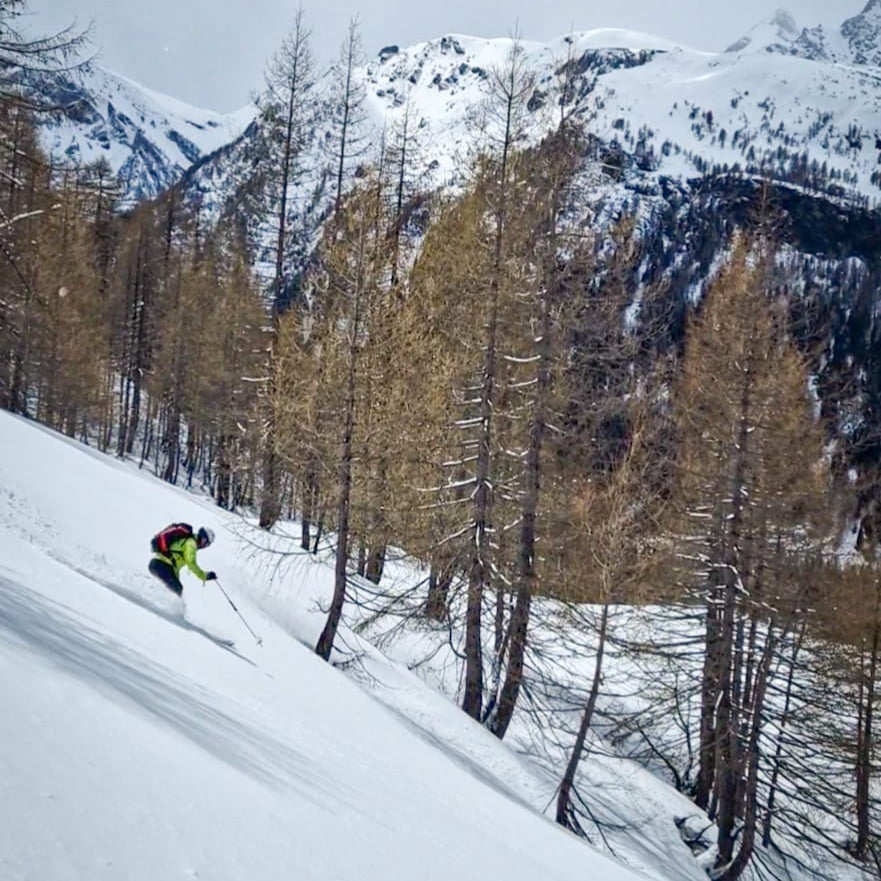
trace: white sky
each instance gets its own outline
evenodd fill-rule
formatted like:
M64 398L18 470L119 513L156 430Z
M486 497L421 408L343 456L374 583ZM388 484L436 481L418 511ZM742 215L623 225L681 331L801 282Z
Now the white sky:
M263 66L290 25L297 0L152 0L143 3L126 0L30 0L35 26L45 31L59 29L75 18L81 25L94 21L94 38L102 64L145 85L201 107L232 112L248 102L250 94L261 86ZM619 0L613 5L570 0L509 0L503 3L480 3L473 0L446 0L423 3L412 0L324 0L319 4L303 3L313 35L316 55L325 62L334 57L350 17L360 15L365 48L370 57L386 44L406 45L455 32L490 37L510 35L516 23L523 38L547 40L569 31L603 27L619 27L644 31L702 49L721 50L775 10L774 0L740 0L735 4L714 0ZM782 0L801 26L839 23L862 9L866 0Z

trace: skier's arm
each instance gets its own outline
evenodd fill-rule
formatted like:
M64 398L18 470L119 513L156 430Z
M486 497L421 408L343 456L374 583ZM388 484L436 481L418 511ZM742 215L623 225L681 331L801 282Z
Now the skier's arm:
M207 580L207 575L198 565L196 559L197 547L195 539L187 539L184 544L183 549L183 557L185 565L193 572L193 574L203 582Z

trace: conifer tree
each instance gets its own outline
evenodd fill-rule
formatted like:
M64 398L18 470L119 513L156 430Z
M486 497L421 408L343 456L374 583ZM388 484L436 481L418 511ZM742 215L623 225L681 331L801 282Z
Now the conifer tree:
M389 253L386 218L380 183L375 175L369 175L363 186L348 196L337 215L328 223L320 250L320 267L312 277L315 287L314 306L310 313L294 311L285 316L274 385L280 422L279 447L287 461L304 463L317 469L326 502L334 514L335 568L334 591L326 622L316 647L316 654L329 661L345 604L350 554L359 524L352 506L369 457L369 433L372 395L370 365L389 358L389 353L379 358L371 354L371 347L381 344L382 299L389 280Z
M513 188L514 172L520 160L516 146L523 134L527 102L535 86L524 65L522 44L515 40L504 64L492 73L492 91L485 106L484 129L487 139L479 165L483 165L480 190L489 214L489 224L484 236L486 275L483 359L468 393L469 408L473 405L473 414L464 419L463 426L472 429L474 462L470 537L470 558L467 563L468 589L465 644L465 679L462 706L466 713L477 719L482 718L484 694L482 607L486 590L491 586L494 569L492 542L497 483L493 474L494 416L498 390L499 325L504 296L508 293L507 263L510 251L508 226L513 208Z
M360 33L360 24L356 16L349 21L347 33L340 47L339 56L333 70L333 82L330 100L332 109L331 134L328 144L333 165L334 195L334 213L338 213L342 207L346 181L350 172L353 159L363 155L369 145L365 142L367 134L364 130L366 119L366 90L358 75L358 70L365 62Z
M275 209L275 260L271 299L274 337L279 319L292 297L290 268L305 263L310 230L303 206L292 198L304 184L305 169L303 155L309 143L313 115L312 94L314 83L310 33L305 24L304 12L301 7L296 14L294 23L271 62L266 75L267 90L260 103L261 119L265 127L268 152L265 158ZM270 528L279 517L281 506L281 478L276 448L276 417L271 407L266 414L266 432L259 522L262 527ZM273 358L274 338L269 345L269 361ZM270 389L268 401L275 399Z
M508 343L506 383L510 400L510 426L520 437L504 447L515 450L514 464L518 515L516 562L513 566L513 589L515 602L503 641L506 665L504 680L489 703L488 728L503 738L512 718L522 683L531 602L538 585L537 543L542 525L538 519L544 491L552 481L552 471L545 468L547 453L546 436L554 409L552 397L555 377L558 396L562 390L562 370L565 334L560 322L562 300L581 296L581 271L585 266L584 240L566 236L560 222L579 159L578 138L575 131L564 125L531 154L520 189L521 210L528 226L524 233L523 245L536 256L534 270L521 277L517 298L522 307L515 315L522 332ZM500 671L503 661L498 652L494 667ZM565 263L560 257L563 250L567 252Z
M38 369L35 415L42 422L73 436L78 427L85 429L95 416L104 377L109 369L109 356L102 305L95 293L97 282L96 269L92 256L92 238L86 214L89 210L86 193L80 186L77 174L68 171L63 177L57 200L41 221L33 245L40 257L34 282L38 295L38 324L33 329L35 361Z
M555 821L580 834L585 834L579 816L590 811L580 811L586 800L577 787L577 771L588 750L588 743L605 675L605 657L613 626L614 610L622 604L632 605L646 600L647 585L666 575L668 560L660 540L660 525L663 506L662 494L652 480L656 448L653 441L658 429L655 402L647 399L655 383L649 382L641 392L635 389L626 399L630 429L626 448L609 468L569 480L565 499L554 498L558 526L567 546L557 565L558 576L570 586L565 597L575 604L577 622L587 610L599 607L593 668L576 733L557 792Z
M823 529L811 523L819 518L826 474L822 462L822 433L812 413L805 363L787 336L784 318L769 295L770 257L763 241L755 250L743 236L736 241L731 260L712 287L689 334L676 403L680 437L679 472L684 514L680 533L693 536L683 553L695 570L705 603L705 657L701 689L700 764L695 800L716 820L718 838L715 874L725 881L734 881L752 858L759 816L760 744L768 709L765 702L769 677L782 640L790 631L803 598L802 586L789 577L791 559L816 548Z

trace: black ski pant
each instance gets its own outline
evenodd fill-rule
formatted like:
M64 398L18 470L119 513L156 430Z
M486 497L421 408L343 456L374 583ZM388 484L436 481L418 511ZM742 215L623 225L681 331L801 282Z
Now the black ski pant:
M174 568L171 564L154 556L150 561L149 566L149 572L161 581L172 591L179 596L182 595L183 586L175 573Z

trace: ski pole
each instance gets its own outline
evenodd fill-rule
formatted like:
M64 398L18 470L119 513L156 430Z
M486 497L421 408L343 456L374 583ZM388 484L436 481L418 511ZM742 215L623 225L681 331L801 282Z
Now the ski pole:
M258 646L262 645L262 638L257 635L247 622L232 600L222 587L220 583L217 579L214 579L217 586L250 633L255 639Z

